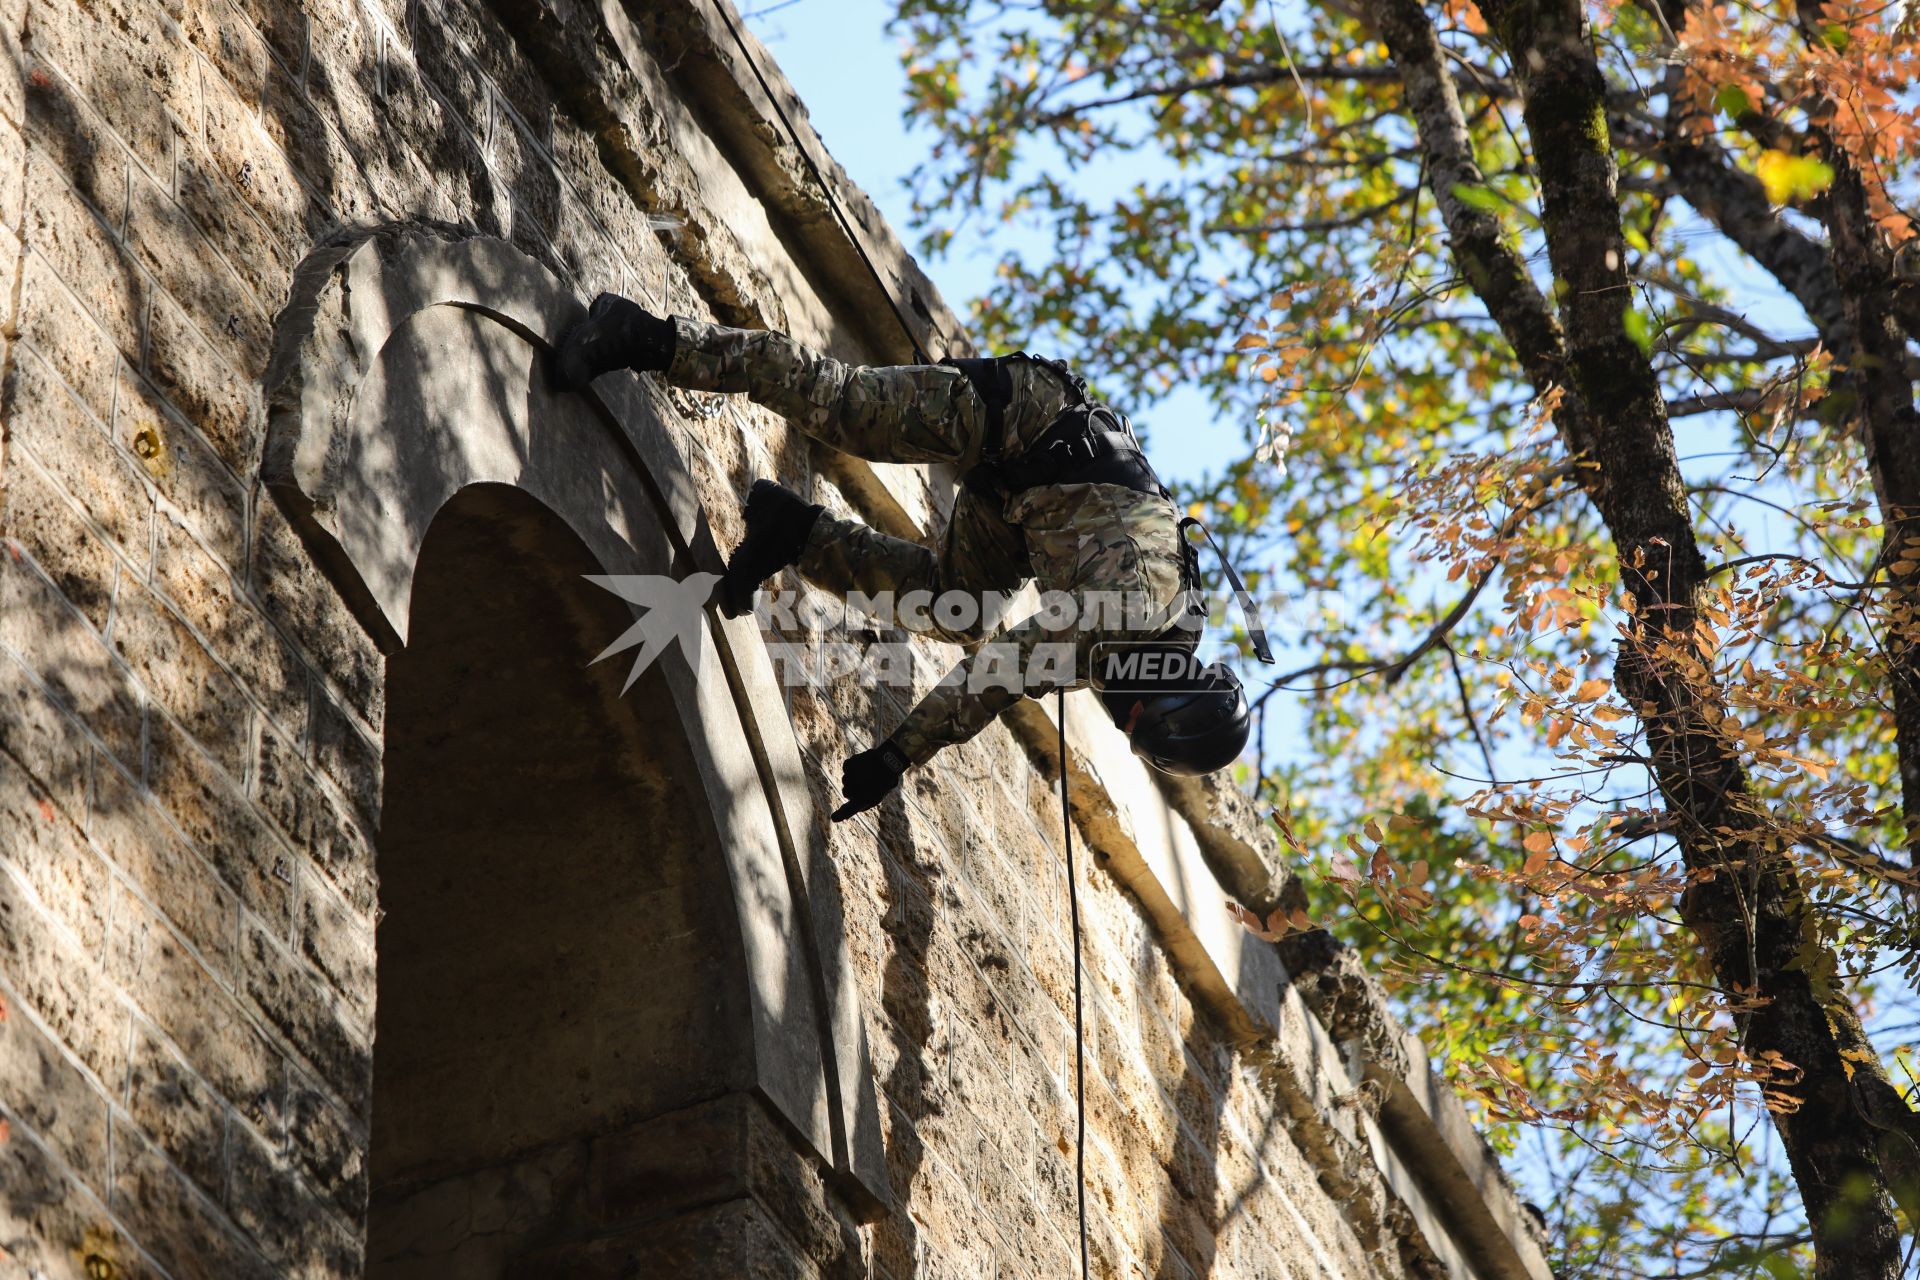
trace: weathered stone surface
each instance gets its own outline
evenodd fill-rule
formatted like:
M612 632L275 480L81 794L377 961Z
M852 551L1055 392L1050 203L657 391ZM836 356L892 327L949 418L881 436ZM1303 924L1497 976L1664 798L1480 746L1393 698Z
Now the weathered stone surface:
M9 1010L0 1023L0 1101L15 1124L22 1124L82 1182L98 1196L106 1194L108 1159L107 1136L108 1103L98 1084L85 1076L41 1029L19 1011ZM10 1132L6 1146L32 1140Z
M116 1131L115 1185L111 1203L115 1214L134 1234L144 1248L176 1274L218 1276L225 1280L276 1280L281 1273L249 1243L219 1206L194 1187L157 1147L130 1126L118 1125Z
M274 834L248 803L238 784L167 719L154 718L146 783L163 809L248 908L283 931L289 926L295 854Z
M176 1046L193 1069L252 1121L269 1126L278 1113L279 1061L277 1052L242 1010L233 993L223 986L171 928L124 887L114 904L115 922L106 968L119 986L138 993L140 1011Z
M229 1112L222 1099L146 1025L136 1019L125 1104L129 1120L160 1147L167 1157L210 1198L222 1196L226 1182L226 1149Z
M148 792L111 765L103 763L94 772L92 803L87 817L89 837L114 866L137 885L162 916L196 948L218 978L231 981L239 923L239 899L211 865L181 839Z
M255 390L247 386L235 368L226 364L171 298L156 297L148 317L147 372L153 384L170 404L202 432L219 458L238 474L249 474L257 456L262 419Z
M0 558L0 645L11 650L60 705L101 738L115 758L136 769L142 758L143 709L131 680L100 638L29 560L8 554Z
M25 1277L45 1276L48 1280L94 1280L87 1274L90 1260L112 1264L114 1277L155 1277L132 1246L117 1232L104 1204L72 1179L70 1172L24 1127L0 1147L0 1252Z
M109 227L69 188L58 161L36 153L28 166L24 237L31 251L44 256L62 282L82 300L124 355L137 356L140 348L140 312L147 286L139 266L127 255Z
M153 498L129 455L122 453L97 419L67 393L48 364L25 352L9 366L0 395L0 411L13 426L12 439L30 453L67 497L78 503L138 572L148 564Z
M117 594L110 637L113 648L154 701L233 776L241 776L249 742L251 707L235 683L198 639L157 596L136 582L126 582Z
M60 280L44 254L29 252L22 266L18 320L23 349L41 355L102 424L110 420L117 356L112 339L85 312Z

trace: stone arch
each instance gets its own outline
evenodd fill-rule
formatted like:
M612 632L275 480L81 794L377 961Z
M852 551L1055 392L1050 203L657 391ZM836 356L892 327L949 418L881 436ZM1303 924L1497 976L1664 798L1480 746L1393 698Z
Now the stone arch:
M545 354L584 309L555 276L504 241L408 227L381 231L316 251L299 269L268 374L269 424L263 479L348 607L389 656L406 647L421 552L443 510L470 515L477 494L526 512L543 510L599 573L717 572L721 564L694 483L652 392L633 376L605 377L586 395L557 395L545 381ZM889 1200L870 1061L844 937L838 891L771 662L750 620L728 621L709 611L688 649L669 647L651 674L684 732L697 796L714 831L731 899L747 1084L827 1173L856 1217L872 1218Z

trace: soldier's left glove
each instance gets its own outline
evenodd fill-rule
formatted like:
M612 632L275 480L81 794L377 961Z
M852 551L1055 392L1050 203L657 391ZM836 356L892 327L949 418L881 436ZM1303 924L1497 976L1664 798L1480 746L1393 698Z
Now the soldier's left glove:
M830 815L833 822L840 822L876 806L897 787L910 763L903 750L888 740L867 751L853 755L843 764L843 793L846 801Z

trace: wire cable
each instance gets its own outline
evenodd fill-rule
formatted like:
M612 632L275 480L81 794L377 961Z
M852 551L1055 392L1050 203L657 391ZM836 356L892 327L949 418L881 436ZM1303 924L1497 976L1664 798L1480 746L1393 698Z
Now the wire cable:
M927 364L933 363L922 347L893 294L868 254L863 242L840 205L820 168L802 142L796 129L754 58L730 12L730 0L717 0L715 6L741 54L807 167L820 187L828 205L880 291L910 344L916 363Z
M1077 1128L1076 1139L1076 1186L1079 1226L1080 1266L1082 1280L1089 1280L1088 1222L1085 1190L1086 1186L1085 1154L1086 1150L1085 1060L1082 1022L1082 980L1081 918L1079 908L1070 811L1064 687L1057 690L1057 721L1059 740L1060 791L1072 934Z

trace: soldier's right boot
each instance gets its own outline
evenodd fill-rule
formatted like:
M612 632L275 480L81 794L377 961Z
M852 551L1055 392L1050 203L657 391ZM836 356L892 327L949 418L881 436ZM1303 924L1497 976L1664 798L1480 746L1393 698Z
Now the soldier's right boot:
M594 299L586 320L567 331L551 357L550 378L560 390L581 390L602 374L622 367L642 371L664 371L671 363L678 343L672 318L654 316L636 303L616 294L604 293Z
M781 570L799 562L807 539L824 508L806 502L801 495L774 481L763 479L754 482L745 505L746 533L729 560L720 584L720 606L725 617L736 618L751 612L755 595L761 584Z

